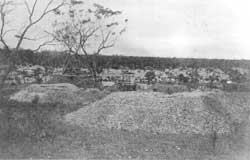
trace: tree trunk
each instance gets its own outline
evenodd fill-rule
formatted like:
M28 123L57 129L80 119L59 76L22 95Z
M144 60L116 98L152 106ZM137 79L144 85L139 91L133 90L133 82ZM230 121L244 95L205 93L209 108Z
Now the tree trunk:
M5 82L7 79L9 75L9 74L13 69L15 65L15 61L13 55L15 54L10 51L9 50L6 54L7 58L6 57L7 65L7 66L3 74L2 76L1 74L0 81L0 92L1 92L5 84Z
M5 70L3 75L1 76L0 83L0 92L2 90L5 84L5 82L7 79L9 74L12 70L13 67L12 64L8 64L8 66L6 70Z
M92 72L92 77L94 82L98 81L97 80L97 77L96 72L93 68L91 72Z

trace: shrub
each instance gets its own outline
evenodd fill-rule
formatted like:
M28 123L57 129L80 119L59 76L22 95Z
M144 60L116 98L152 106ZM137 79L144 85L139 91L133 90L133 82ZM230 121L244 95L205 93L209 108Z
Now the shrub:
M158 84L160 83L156 84L153 87L153 91L157 92L161 92L165 93L170 94L181 92L185 92L189 91L188 87L184 85L179 85L175 84L171 85L172 84Z
M145 75L146 80L147 78L148 84L152 83L153 79L155 79L155 72L153 71L148 71Z
M248 82L244 82L246 83L239 83L238 86L238 91L247 92L249 92L250 90L250 83Z
M111 92L116 92L120 91L119 88L119 86L115 84L115 85L107 87L104 88L104 91Z
M53 78L48 82L49 84L58 83L70 83L76 85L77 87L84 88L99 88L101 87L101 83L99 82L95 82L91 77L87 77L73 76L55 75L57 76L53 76Z
M72 81L70 79L64 76L60 75L53 75L53 76L47 83L51 84L58 83L69 83Z
M227 84L223 84L223 90L229 92L250 92L250 83L248 82L244 83L235 83Z
M189 91L198 89L200 85L198 84L200 83L194 82L189 82L185 84L187 87Z
M179 82L184 83L188 83L189 82L189 78L184 76L183 74L179 74L178 77Z

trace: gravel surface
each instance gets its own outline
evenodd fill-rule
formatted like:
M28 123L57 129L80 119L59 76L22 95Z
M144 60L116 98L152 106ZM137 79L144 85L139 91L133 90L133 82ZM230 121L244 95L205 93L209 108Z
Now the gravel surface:
M196 91L194 92L179 93L171 95L167 95L162 93L146 92L120 92L114 93L86 107L80 109L65 116L66 122L82 126L87 126L100 128L119 129L132 131L141 130L153 133L168 134L178 134L182 133L193 134L210 134L215 132L219 134L227 134L231 132L237 124L241 124L247 118L249 111L250 98L249 94L241 93L243 94L224 93L219 91L205 92Z

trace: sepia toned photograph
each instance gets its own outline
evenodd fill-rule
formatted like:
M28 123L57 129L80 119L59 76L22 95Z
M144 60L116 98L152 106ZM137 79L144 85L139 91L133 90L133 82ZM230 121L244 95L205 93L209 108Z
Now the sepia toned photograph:
M246 0L0 0L0 160L11 159L55 159L136 160L250 160L250 1Z

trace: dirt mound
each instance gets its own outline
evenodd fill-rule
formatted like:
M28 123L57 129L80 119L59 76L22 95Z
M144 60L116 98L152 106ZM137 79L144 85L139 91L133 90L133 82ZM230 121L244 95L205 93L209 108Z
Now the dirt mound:
M203 97L203 101L206 106L207 106L208 110L212 111L218 114L223 117L225 118L228 123L233 123L233 125L239 124L245 122L243 121L249 120L250 110L250 94L246 92L231 92L233 93L225 92L213 92Z
M249 112L250 96L245 94L237 95L227 94L218 91L214 92L204 92L194 91L196 92L179 93L171 95L161 94L163 93L145 92L120 92L111 94L105 98L75 112L73 112L65 116L66 122L83 126L111 128L128 130L131 131L142 130L154 133L168 133L177 134L181 133L194 134L205 134L217 132L219 134L230 133L232 130L232 124L239 123L245 120Z
M10 97L10 100L13 100L21 102L32 102L36 101L39 103L56 103L69 104L69 105L73 104L84 105L88 104L93 101L99 99L104 96L98 89L87 90L81 89L71 84L63 83L59 84L33 84L22 90Z

